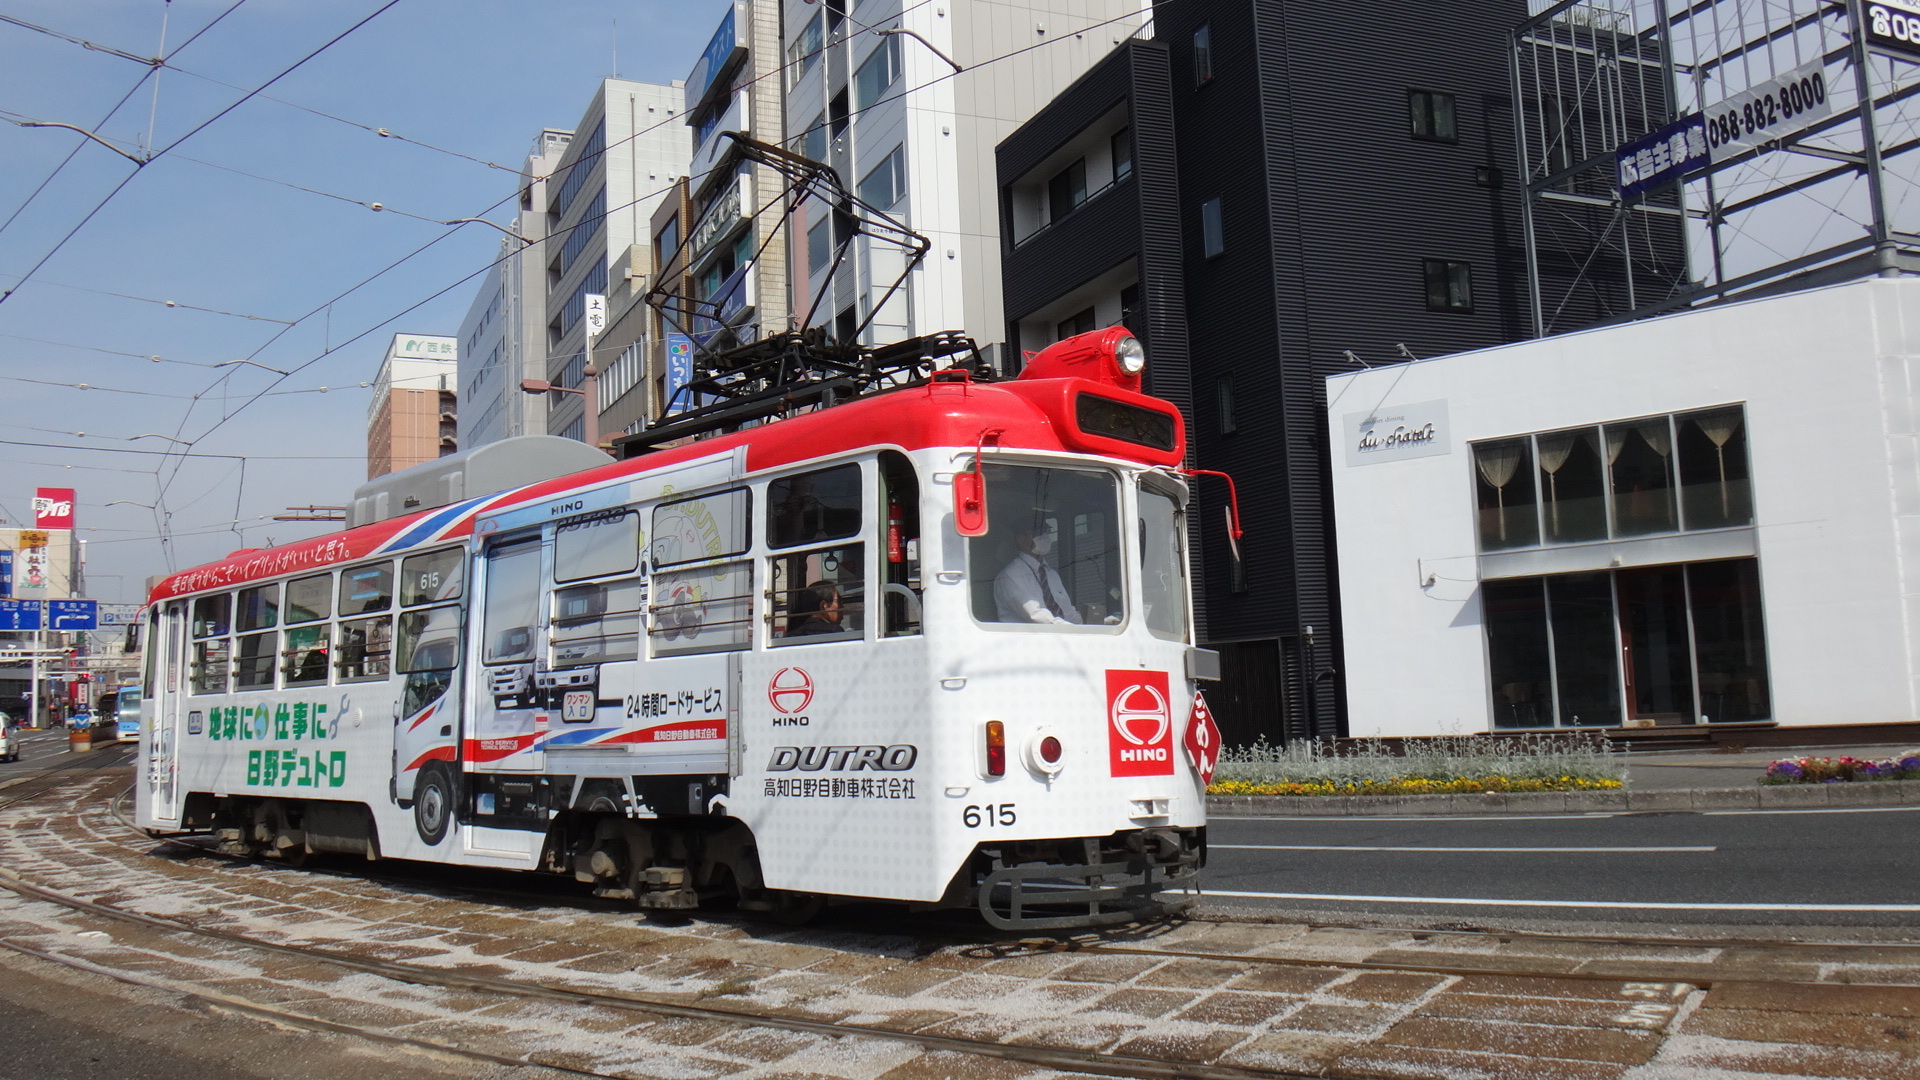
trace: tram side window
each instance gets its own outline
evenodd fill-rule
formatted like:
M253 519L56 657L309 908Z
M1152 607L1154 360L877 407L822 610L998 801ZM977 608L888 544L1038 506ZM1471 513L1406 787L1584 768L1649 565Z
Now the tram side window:
M236 595L234 620L237 633L234 650L234 690L272 689L275 678L275 650L277 635L273 632L278 625L280 586L275 583L240 590Z
M488 557L483 614L485 650L484 663L533 660L536 640L540 591L540 549L538 541L524 541L496 548Z
M282 670L285 686L325 684L328 680L329 625L326 621L332 612L333 576L330 572L292 580L287 583L283 613L286 625L282 633Z
M914 635L921 632L922 575L920 557L919 486L911 462L898 451L883 451L879 456L882 522L881 585L884 636Z
M397 668L405 677L402 707L402 716L413 716L447 692L459 663L461 648L461 608L457 605L442 606L406 611L399 615L395 655Z
M772 644L779 645L861 638L866 620L864 547L852 545L779 554L770 558Z
M401 602L405 607L458 599L462 592L464 574L465 554L461 549L453 548L407 557L401 563Z
M226 692L228 682L230 593L196 598L193 603L192 622L193 647L190 673L193 694L213 694Z
M785 548L857 535L861 527L862 488L859 464L852 463L772 480L767 490L768 547Z
M371 565L346 568L340 573L337 609L341 617L334 652L338 680L344 682L386 679L390 675L392 651L392 617L389 613L394 601L394 568L390 561ZM367 616L348 620L348 615Z
M750 545L750 492L743 487L662 503L654 511L651 549L654 571L649 598L649 635L654 655L672 655L744 649L751 645L753 618L752 563L744 560L714 561L746 552Z
M629 511L562 525L555 534L555 582L583 582L555 590L551 638L552 664L562 667L636 659L639 655L641 612L645 605L646 587L642 579L630 575L616 580L584 581L588 579L631 574L638 568L640 539L638 515Z
M1186 527L1185 511L1172 495L1148 488L1144 483L1139 492L1139 525L1144 616L1149 630L1155 637L1184 642L1187 638L1187 591L1183 555Z
M988 499L989 534L968 541L973 614L979 622L1040 626L1059 631L1076 626L1109 627L1123 623L1125 615L1116 477L1098 471L988 464L984 469Z

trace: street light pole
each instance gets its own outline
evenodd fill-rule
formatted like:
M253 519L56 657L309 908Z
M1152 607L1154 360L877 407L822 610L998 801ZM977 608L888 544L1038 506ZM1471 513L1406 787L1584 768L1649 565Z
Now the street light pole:
M569 388L553 384L549 380L523 379L520 385L524 393L541 393L558 392L583 396L583 441L600 450L597 385L598 373L590 362L584 367L582 388Z

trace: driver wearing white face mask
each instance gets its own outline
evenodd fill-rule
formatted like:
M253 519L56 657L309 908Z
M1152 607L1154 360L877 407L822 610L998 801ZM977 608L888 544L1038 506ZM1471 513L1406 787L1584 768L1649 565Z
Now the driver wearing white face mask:
M1060 576L1044 559L1052 552L1058 537L1057 524L1051 519L1040 518L1014 532L1013 539L1018 552L995 578L994 593L999 621L1018 622L1082 624L1083 620Z

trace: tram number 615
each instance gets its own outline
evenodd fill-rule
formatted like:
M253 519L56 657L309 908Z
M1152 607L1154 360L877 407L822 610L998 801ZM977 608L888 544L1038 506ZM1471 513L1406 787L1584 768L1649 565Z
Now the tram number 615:
M1015 803L1001 804L969 805L964 808L962 817L964 826L970 829L985 826L1010 826L1016 823Z

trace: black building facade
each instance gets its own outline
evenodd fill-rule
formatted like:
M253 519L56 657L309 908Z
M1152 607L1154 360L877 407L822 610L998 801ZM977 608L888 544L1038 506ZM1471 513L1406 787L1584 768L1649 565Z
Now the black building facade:
M1223 470L1236 478L1246 533L1236 552L1226 533L1225 491L1202 479L1196 506L1196 596L1203 644L1222 652L1223 682L1208 694L1229 745L1345 734L1324 377L1330 373L1518 341L1529 329L1509 73L1511 30L1528 16L1524 0L1447 7L1397 0L1356 7L1329 1L1186 0L1156 5L1154 40L1126 42L998 147L1008 342L1029 352L1071 333L1122 320L1147 342L1149 388L1187 411L1196 468Z

